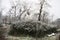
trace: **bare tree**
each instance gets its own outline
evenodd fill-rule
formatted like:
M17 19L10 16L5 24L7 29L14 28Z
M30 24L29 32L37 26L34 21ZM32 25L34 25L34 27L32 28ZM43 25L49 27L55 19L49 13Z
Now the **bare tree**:
M38 21L42 20L41 19L42 10L44 5L45 0L42 0L40 4L40 8L39 13Z
M2 20L2 11L0 11L0 24Z
M41 20L46 23L48 22L48 19L46 14L48 13L43 11L43 8L45 8L44 6L48 3L46 3L46 0L40 0L41 2L40 2L40 10L39 10L38 21L41 21ZM38 34L39 34L38 30L41 28L42 25L39 24L38 23L36 28L37 32L36 32L36 40L38 40ZM50 6L49 4L48 6ZM42 13L44 14L42 15ZM47 19L45 19L46 17ZM46 4L45 3L46 3ZM43 17L42 17L43 16Z
M15 19L14 20L16 20L16 18L18 18L18 20L20 20L21 21L21 19L24 13L24 18L23 19L25 19L26 14L28 15L30 15L30 12L29 13L31 6L28 8L28 4L25 2L22 5L21 3L18 3L15 5L14 2L13 3L14 5L12 5L11 9L9 10L10 17L13 14L14 17ZM25 14L25 13L27 13ZM19 1L18 1L19 2Z
M49 13L45 11L42 15L42 20L44 23L48 23L50 21L48 15L49 17Z

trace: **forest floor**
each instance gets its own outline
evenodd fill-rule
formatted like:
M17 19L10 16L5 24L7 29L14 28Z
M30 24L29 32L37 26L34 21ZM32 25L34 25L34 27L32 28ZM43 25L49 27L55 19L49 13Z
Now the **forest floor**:
M10 40L36 40L36 38L30 37L26 36L28 37L20 37L8 36L7 39ZM56 37L54 36L49 37L39 38L37 39L39 40L56 40Z

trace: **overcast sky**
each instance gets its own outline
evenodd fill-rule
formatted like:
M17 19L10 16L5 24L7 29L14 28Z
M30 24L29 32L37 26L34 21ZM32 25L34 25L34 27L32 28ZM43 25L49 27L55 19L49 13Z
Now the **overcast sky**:
M60 18L60 0L49 0L48 3L53 7L49 8L49 13L52 15L54 15L54 19ZM6 13L9 9L11 5L9 2L9 0L2 0L2 8L4 8L4 12L2 13L6 14ZM28 1L35 2L39 2L36 0L30 0Z
M50 3L52 7L50 10L50 13L53 14L54 14L54 19L59 18L60 18L60 0L52 0L48 3Z

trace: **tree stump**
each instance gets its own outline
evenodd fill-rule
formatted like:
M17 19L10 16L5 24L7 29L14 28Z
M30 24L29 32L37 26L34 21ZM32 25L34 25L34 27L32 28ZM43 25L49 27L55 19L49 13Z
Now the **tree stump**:
M56 40L60 40L60 34L59 32L56 36Z
M3 27L0 27L0 40L6 40L4 33L5 33L5 32Z

